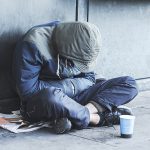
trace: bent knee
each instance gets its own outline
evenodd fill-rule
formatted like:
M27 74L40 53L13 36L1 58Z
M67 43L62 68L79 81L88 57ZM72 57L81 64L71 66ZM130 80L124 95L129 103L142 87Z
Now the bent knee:
M136 81L133 77L129 76L125 76L124 79L125 80L125 84L127 84L130 88L131 93L130 91L131 94L133 98L134 97L138 94L138 87Z
M134 78L130 76L125 76L123 77L122 78L122 82L123 82L132 86L138 87L137 86L136 82Z

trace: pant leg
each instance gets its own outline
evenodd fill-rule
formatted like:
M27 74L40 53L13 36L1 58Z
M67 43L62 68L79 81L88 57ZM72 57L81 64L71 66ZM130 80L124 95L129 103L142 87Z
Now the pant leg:
M52 86L55 87L62 89L63 92L68 96L72 98L74 97L86 89L87 89L93 85L95 83L85 78L66 78L68 79L64 79L55 81L41 81L41 85L43 85L43 87L47 87L48 88Z
M88 89L83 92L79 95L74 98L77 102L83 105L85 105L91 100L96 102L103 106L109 110L112 111L112 108L121 105L125 104L129 102L136 96L138 92L135 80L131 77L127 76L123 77L120 77L108 80L103 80L95 84L95 85Z
M76 102L61 91L63 90L55 87L50 87L45 89L44 89L35 95L30 99L27 101L25 111L24 109L24 113L27 119L31 121L51 120L53 120L58 119L63 117L67 117L77 126L81 128L87 127L89 123L90 119L90 117L88 109L84 106L83 106Z

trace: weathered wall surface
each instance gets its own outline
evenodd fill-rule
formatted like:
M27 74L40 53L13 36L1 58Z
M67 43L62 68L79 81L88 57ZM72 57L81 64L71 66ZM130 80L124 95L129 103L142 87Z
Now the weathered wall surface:
M102 34L102 48L100 54L98 58L98 64L96 69L98 74L107 78L109 78L126 75L130 75L136 78L141 78L150 77L150 41L150 1L142 0L123 0L125 1L117 0L89 0L89 21L99 26ZM76 17L76 10L78 10L78 21L87 21L87 0L78 0L78 9L76 9L77 0L0 0L0 101L9 101L10 98L14 102L16 98L16 94L13 89L12 84L11 65L13 52L16 42L28 29L35 25L46 23L53 20L70 21L74 21ZM150 86L145 85L146 89ZM144 88L145 81L143 86ZM0 104L0 108L2 107Z
M75 0L37 0L11 0L13 1L7 0L0 0L0 59L0 67L4 66L6 69L6 65L10 65L6 61L11 59L11 55L8 54L12 52L10 52L12 48L12 44L13 44L30 28L35 25L46 23L53 20L59 20L66 21L75 20ZM4 56L6 55L7 57Z
M124 0L126 1L116 0L90 0L89 17L89 21L99 26L101 30L102 36L102 49L98 61L99 65L97 66L97 70L100 75L103 74L105 77L110 78L125 75L130 75L136 78L150 77L150 68L149 70L150 62L150 5L150 1Z
M46 23L54 20L69 21L74 21L75 19L75 0L0 0L0 100L3 99L12 98L16 96L15 92L13 91L12 84L11 68L12 56L15 45L17 40L30 28L35 25Z

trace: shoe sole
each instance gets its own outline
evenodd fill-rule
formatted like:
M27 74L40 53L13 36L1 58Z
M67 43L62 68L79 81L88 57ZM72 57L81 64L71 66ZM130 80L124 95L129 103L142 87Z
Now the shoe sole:
M60 134L66 133L71 130L72 125L70 121L69 122L68 118L62 118L58 120L57 119L55 126L54 124L54 129L55 133Z

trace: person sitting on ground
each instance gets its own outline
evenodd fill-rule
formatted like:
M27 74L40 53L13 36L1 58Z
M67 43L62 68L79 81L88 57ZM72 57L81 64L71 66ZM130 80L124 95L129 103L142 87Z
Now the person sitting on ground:
M129 102L134 99L138 92L135 80L129 76L125 76L107 80L105 79L95 79L95 70L96 60L101 48L101 36L98 27L90 23L84 22L67 22L61 23L57 22L53 22L48 24L34 27L29 30L18 43L14 53L13 62L13 74L16 90L21 100L20 110L23 117L30 122L47 121L52 121L54 130L57 133L65 133L71 130L71 128L84 129L91 125L97 127L114 125L115 124L119 124L119 116L123 114L128 115L132 115L132 111L127 107L120 107L120 106Z

